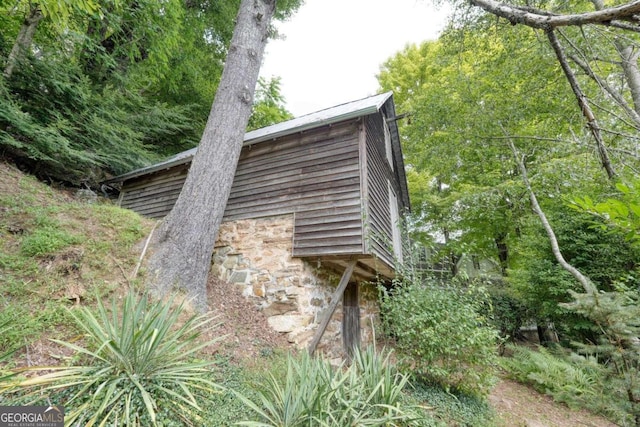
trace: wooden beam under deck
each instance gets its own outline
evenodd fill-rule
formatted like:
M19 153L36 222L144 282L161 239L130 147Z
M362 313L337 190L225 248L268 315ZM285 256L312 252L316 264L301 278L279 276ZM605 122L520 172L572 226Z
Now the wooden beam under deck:
M332 297L331 302L325 313L325 315L320 324L308 348L309 354L313 355L328 325L328 324L336 309L338 304L342 299L344 291L348 284L357 263L356 259L350 260L337 288Z

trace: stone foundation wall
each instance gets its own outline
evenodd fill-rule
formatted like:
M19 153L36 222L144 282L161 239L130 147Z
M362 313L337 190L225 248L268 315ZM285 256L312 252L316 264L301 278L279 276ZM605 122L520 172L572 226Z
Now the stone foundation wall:
M312 263L291 257L293 244L293 214L274 217L225 222L221 226L213 255L212 272L222 279L235 284L239 291L267 315L269 325L275 330L286 335L290 343L300 348L306 347L311 340L335 289L341 275L322 267L321 263ZM361 332L363 345L373 341L372 325L378 320L378 309L375 291L371 285L360 285ZM341 332L342 308L339 304L318 347L319 351L333 358L344 357Z

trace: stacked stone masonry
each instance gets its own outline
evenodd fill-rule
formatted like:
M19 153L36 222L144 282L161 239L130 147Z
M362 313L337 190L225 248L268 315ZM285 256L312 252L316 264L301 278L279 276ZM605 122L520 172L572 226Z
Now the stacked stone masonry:
M298 348L305 348L312 339L325 310L331 301L331 297L340 279L339 274L323 267L320 261L312 262L292 257L294 219L292 215L224 222L220 229L213 256L212 272L222 279L234 283L239 291L267 316L270 327L287 336L288 340ZM373 328L378 318L375 290L372 285L360 284L361 337L363 346L373 341ZM342 310L339 304L317 349L332 358L344 358L341 332Z

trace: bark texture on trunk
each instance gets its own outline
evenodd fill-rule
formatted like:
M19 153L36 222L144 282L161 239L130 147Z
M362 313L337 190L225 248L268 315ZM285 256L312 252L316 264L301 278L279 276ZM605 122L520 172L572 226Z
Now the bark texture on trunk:
M24 54L31 46L37 26L40 21L43 17L42 12L37 4L31 4L29 14L25 18L12 48L8 56L4 71L3 72L5 78L8 79L12 76L14 68Z
M632 97L634 109L637 114L640 114L640 71L638 65L638 60L640 55L640 51L633 46L616 40L615 44L620 54L622 60L621 65Z
M175 205L157 231L148 265L150 273L151 288L160 296L177 289L185 290L196 308L206 310L206 285L211 263L211 255L230 191L252 105L252 101L276 0L242 0L225 66L206 127L183 188Z

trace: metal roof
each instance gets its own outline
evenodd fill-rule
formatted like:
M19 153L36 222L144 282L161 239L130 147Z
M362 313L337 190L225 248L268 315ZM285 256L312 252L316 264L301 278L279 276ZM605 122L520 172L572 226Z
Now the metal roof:
M247 146L318 127L374 113L378 111L392 95L392 91L376 95L332 107L305 115L283 122L248 132L245 134L243 146ZM105 181L105 183L121 182L144 175L190 162L197 151L196 147L180 153L162 162L126 173Z

